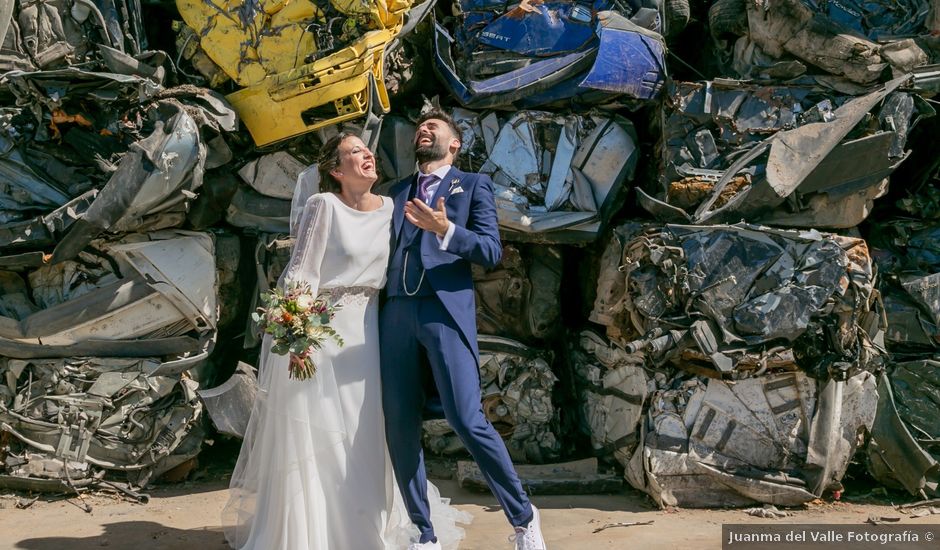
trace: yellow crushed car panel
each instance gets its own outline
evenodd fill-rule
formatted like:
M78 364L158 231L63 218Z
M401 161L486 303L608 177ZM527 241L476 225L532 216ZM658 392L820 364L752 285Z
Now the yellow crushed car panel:
M256 10L247 10L243 1L214 2L198 0L176 0L181 15L188 26L195 30L200 39L200 45L213 61L240 86L248 86L260 83L265 77L294 68L304 63L304 57L315 51L314 37L305 29L321 15L316 6L307 0L277 0L261 3Z
M330 3L301 0L266 0L249 10L243 0L175 0L182 18L193 31L206 55L243 89L230 94L228 98L258 145L265 145L362 115L369 110L370 95L377 97L382 111L390 107L383 79L382 62L385 48L401 28L405 13L412 5L412 0L335 0ZM317 43L328 50L317 56Z
M250 87L226 96L258 145L265 145L360 116L369 110L369 88L374 86L379 104L383 111L389 110L389 101L382 77L382 59L385 45L395 36L391 31L372 31L352 46L298 69L268 79L263 86ZM313 114L307 112L318 107L323 107Z

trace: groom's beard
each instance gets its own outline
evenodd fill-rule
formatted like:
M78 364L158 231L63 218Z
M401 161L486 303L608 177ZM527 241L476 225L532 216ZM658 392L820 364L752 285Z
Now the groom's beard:
M446 156L447 152L446 146L435 138L432 138L432 142L428 145L420 146L416 145L415 152L416 161L420 164L441 160Z

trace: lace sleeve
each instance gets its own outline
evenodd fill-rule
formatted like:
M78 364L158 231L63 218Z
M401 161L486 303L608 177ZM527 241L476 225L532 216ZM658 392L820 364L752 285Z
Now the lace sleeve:
M309 284L314 295L317 295L319 289L321 266L326 251L331 224L332 212L330 206L322 195L318 194L312 196L306 201L298 228L296 240L290 261L282 276L282 285L291 281L302 281Z

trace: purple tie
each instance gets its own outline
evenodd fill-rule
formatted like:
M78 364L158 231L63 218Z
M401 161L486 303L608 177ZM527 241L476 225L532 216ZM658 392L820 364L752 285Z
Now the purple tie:
M424 174L418 176L419 192L419 198L427 204L431 198L428 195L428 191L430 186L437 178L434 174Z

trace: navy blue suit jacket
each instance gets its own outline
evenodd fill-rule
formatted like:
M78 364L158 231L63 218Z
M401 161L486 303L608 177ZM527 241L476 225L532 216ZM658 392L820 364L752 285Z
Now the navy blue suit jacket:
M448 217L456 228L446 251L442 251L436 234L428 231L419 231L422 264L426 271L426 280L459 327L479 362L479 354L477 344L476 316L471 267L472 262L490 269L501 261L502 246L500 241L492 180L487 175L463 172L452 167L439 185L429 206L435 209L439 198L444 197ZM398 254L397 246L404 225L410 223L404 216L404 206L418 175L413 175L396 183L389 192L394 201L392 254ZM387 284L398 284L395 280Z

